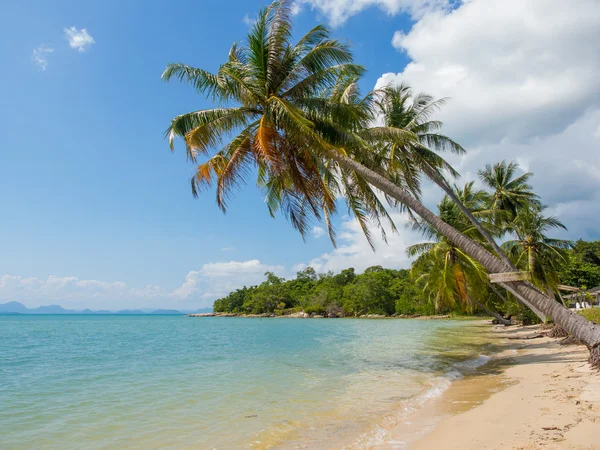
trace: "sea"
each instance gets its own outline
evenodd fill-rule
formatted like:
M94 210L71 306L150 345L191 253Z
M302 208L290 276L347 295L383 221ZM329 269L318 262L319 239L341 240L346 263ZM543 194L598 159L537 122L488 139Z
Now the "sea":
M5 449L252 449L323 448L365 449L385 441L391 427L405 420L429 400L442 394L451 382L484 362L493 350L488 327L474 320L193 318L182 316L143 316L25 315L21 316L0 316L0 448Z

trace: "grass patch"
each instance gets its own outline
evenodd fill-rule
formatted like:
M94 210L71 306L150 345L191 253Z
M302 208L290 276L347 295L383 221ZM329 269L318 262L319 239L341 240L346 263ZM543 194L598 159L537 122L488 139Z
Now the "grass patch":
M585 309L580 311L579 313L587 319L597 324L600 324L600 308L593 308L589 309Z

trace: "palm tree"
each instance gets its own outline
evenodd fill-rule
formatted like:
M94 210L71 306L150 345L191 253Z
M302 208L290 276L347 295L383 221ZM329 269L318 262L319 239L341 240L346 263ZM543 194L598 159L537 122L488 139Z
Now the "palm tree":
M437 152L449 150L456 154L462 154L466 151L459 144L439 132L442 126L441 121L431 120L431 116L445 105L446 99L435 99L430 95L422 93L414 96L410 87L403 84L399 86L388 85L374 94L375 113L382 119L384 126L391 129L409 131L415 135L416 139L407 140L405 144L387 143L379 146L378 156L381 161L380 166L390 175L399 173L406 179L413 195L419 194L420 180L417 175L422 172L442 189L448 197L454 201L465 216L479 231L483 238L506 264L512 267L511 261L493 237L456 195L443 174L443 170L447 171L451 176L456 178L458 174Z
M533 283L550 293L559 294L558 285L558 273L562 265L566 263L568 255L566 251L572 246L572 242L565 240L550 238L545 234L552 229L567 229L556 217L549 217L542 215L545 207L539 208L534 206L529 208L521 208L513 221L507 225L507 229L517 238L506 242L502 245L513 258L516 266L531 273Z
M472 310L474 304L494 317L501 323L508 325L510 321L477 299L477 295L484 296L489 296L488 289L487 272L477 261L454 245L446 238L438 233L426 223L416 220L413 227L433 241L412 245L407 248L407 254L411 257L420 256L413 267L413 275L419 275L417 280L425 282L424 288L434 302L437 310L445 308L453 308L458 305L464 310ZM477 228L472 225L453 201L446 195L438 206L439 216L454 227L473 239L479 241L484 240ZM486 212L481 209L484 204L485 192L475 189L472 181L462 189L455 186L453 190L457 198L461 199L462 204L471 208L475 215ZM470 295L474 291L478 291L476 296Z
M372 136L402 144L413 138L412 133L384 128L373 130L363 129L370 113L367 107L358 107L352 102L334 102L330 97L340 77L357 77L364 69L352 63L352 55L347 47L330 38L327 29L317 26L295 44L291 44L291 0L280 0L275 2L261 12L244 46L233 45L228 59L215 74L181 64L170 64L162 75L164 79L178 78L191 84L200 92L220 103L221 107L184 114L173 119L167 133L172 149L175 136L184 138L188 157L196 163L201 156L213 155L198 165L192 184L193 193L216 183L218 205L225 210L228 196L244 182L253 168L257 168L260 184L273 192L271 212L280 208L301 233L305 233L311 218L327 218L335 212L335 179L338 173L345 173L351 179L364 216L386 217L374 198L373 188L378 189L416 214L492 273L511 271L511 267L471 239L441 220L408 191L351 157L365 153ZM525 282L512 282L514 291L546 313L589 347L593 357L592 361L600 364L600 329L579 315L575 316Z
M490 207L499 213L499 219L510 220L514 219L519 208L534 206L541 206L538 196L533 192L532 188L528 183L533 174L529 172L515 178L515 174L519 168L518 163L502 161L493 165L487 164L484 170L479 171L479 176L484 185L492 190L490 197Z

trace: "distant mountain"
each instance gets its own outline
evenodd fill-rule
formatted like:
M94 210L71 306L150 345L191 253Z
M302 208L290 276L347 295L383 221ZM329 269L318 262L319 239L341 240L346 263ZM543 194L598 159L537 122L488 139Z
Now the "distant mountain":
M58 305L52 305L48 306L43 306L36 308L28 310L27 314L69 314L78 313L75 311L67 310Z
M26 307L22 304L18 302L10 302L0 306L0 313L18 313L25 314L29 312L28 308Z
M15 301L3 304L0 304L0 314L4 315L31 314L60 314L83 315L106 315L110 314L127 315L141 315L145 314L160 315L182 315L188 313L177 310L166 309L158 310L131 310L111 311L105 310L93 311L89 309L80 310L68 310L59 305L42 306L37 308L28 308L24 305ZM196 312L210 312L213 308L205 308Z
M155 310L157 311L153 311L149 314L158 315L180 315L184 314L183 312L176 310Z

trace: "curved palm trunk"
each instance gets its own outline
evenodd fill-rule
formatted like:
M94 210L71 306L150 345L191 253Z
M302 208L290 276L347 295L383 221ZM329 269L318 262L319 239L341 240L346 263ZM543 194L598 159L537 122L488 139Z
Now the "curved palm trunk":
M529 271L533 277L535 262L535 256L533 250L530 248L528 248L528 267Z
M500 273L513 270L510 266L467 237L443 221L416 199L385 178L350 158L335 151L329 155L345 169L355 171L375 187L404 204L420 216L435 229L447 238L463 251L475 259L491 273ZM596 325L579 315L567 310L559 303L543 294L533 287L529 282L521 282L506 283L523 299L527 306L532 305L551 318L576 338L586 344L591 354L589 362L600 369L600 326Z
M531 309L542 322L546 322L547 318L545 314L544 314L532 305L528 306L523 302L521 297L519 296L517 292L510 288L510 286L502 285L502 287L512 294L520 304ZM505 303L509 303L507 299L494 284L487 282L488 286L494 291L496 295L502 299Z
M532 310L540 320L544 323L548 321L547 315L542 312L537 308L527 301L523 301L523 297L509 284L505 283L501 283L500 285L514 296L521 303Z
M474 299L469 295L468 297L468 301L473 303L483 310L489 315L495 318L500 323L506 326L511 325L511 321L503 317L502 315L488 307L484 304Z

